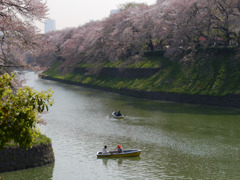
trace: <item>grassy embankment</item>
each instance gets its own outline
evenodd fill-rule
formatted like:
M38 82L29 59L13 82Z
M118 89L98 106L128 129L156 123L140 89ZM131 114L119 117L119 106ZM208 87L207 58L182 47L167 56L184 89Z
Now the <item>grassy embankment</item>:
M233 57L233 55L226 53L219 53L212 55L208 55L208 58L203 52L203 55L199 54L194 60L189 61L172 61L162 56L152 56L144 57L143 60L136 63L132 63L123 67L127 68L147 68L158 67L163 68L159 72L152 76L147 78L134 78L125 79L106 77L102 77L82 75L75 73L69 73L63 76L58 71L59 63L54 64L49 70L44 73L49 76L72 81L116 89L125 88L147 91L168 92L203 95L220 96L231 94L240 94L240 60ZM122 67L126 62L120 60L114 63L108 62L99 66L103 67ZM100 65L82 63L77 67L95 67Z
M43 144L47 144L51 143L51 139L46 136L42 134L39 134L39 135L33 142L32 146L35 146ZM4 147L18 147L18 144L17 144L13 142L9 142L11 143L7 143Z

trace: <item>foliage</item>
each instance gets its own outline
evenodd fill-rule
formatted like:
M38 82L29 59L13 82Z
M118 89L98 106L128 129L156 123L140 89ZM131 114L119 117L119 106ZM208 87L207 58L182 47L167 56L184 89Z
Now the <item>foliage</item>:
M240 73L238 69L240 68L240 63L233 55L225 54L214 54L207 57L199 52L194 61L189 61L185 62L171 61L169 58L154 56L145 57L145 60L138 64L135 64L135 67L151 67L155 67L155 62L161 65L161 70L153 76L146 78L133 78L129 77L128 79L124 78L102 77L78 74L76 73L70 73L66 76L59 76L57 73L54 77L75 82L79 82L102 87L107 87L115 89L119 89L123 88L140 90L145 91L170 92L178 93L220 96L231 94L240 94Z
M35 146L43 144L47 144L51 143L51 139L49 138L45 135L39 133L39 135L33 140L32 145L33 146ZM18 147L18 144L13 142L14 141L7 143L6 143L4 147Z
M148 6L144 3L139 3L131 2L129 3L121 4L118 6L118 10L119 8L121 12L122 11L126 10L130 8L134 8L140 6Z
M118 89L124 87L135 89L194 94L213 95L239 94L239 71L235 68L239 68L240 26L240 0L170 0L158 0L156 4L152 6L136 6L133 8L128 8L110 16L104 20L92 22L76 28L71 28L56 32L44 37L46 41L50 41L58 50L51 53L44 53L50 55L38 59L39 62L52 63L53 65L47 73L52 76L58 77L63 79L74 80L100 86L112 87ZM73 74L74 67L83 67L101 69L101 67L137 68L159 67L163 68L160 72L149 78L143 79L112 79L96 77L85 75ZM148 56L146 60L144 56Z
M240 1L238 0L194 0L182 0L184 1L172 0L163 12L163 17L159 25L162 30L162 38L166 39L170 47L168 50L168 55L176 56L180 54L185 51L190 50L194 51L198 47L222 46L226 47L230 45L238 46L240 42L239 24L240 22Z
M137 6L137 7L126 10L110 16L102 21L95 21L76 28L70 28L48 34L44 36L45 40L54 44L57 50L52 51L50 54L49 51L41 52L47 55L43 57L39 56L35 56L36 62L43 62L40 64L49 64L50 61L53 65L57 61L62 61L60 68L63 73L73 70L71 68L80 64L99 64L106 61L111 62L114 64L118 61L139 54L139 58L144 53L148 47L151 30L153 26L153 21L151 21L151 14L145 14L141 12L149 9L149 6Z
M40 44L44 42L39 40L40 37L36 35L38 31L35 25L36 21L40 21L46 18L46 14L47 10L46 4L41 1L43 0L19 0L15 1L9 0L0 1L0 33L0 63L2 67L9 66L19 66L19 64L24 64L24 56L27 50L36 51L36 47L40 47L39 43ZM1 68L0 72L3 71Z
M60 61L56 61L58 62L53 63L51 67L52 68L50 68L44 72L49 75L54 76L58 74L60 74L60 73L59 69L58 69L60 65Z
M42 113L44 110L48 110L49 106L53 105L53 100L51 99L52 95L52 90L38 92L30 87L24 87L20 88L15 92L11 87L11 82L15 79L14 74L10 75L6 73L0 76L0 111L0 150L7 143L13 141L21 146L19 147L27 148L31 147L34 140L39 134L38 129L37 131L36 126L39 121L38 113Z
M159 54L163 54L168 57L179 61L189 56L193 56L200 49L206 49L212 47L227 47L232 46L239 49L240 39L239 27L240 21L240 1L236 0L205 0L201 1L197 0L185 0L181 1L177 0L161 0L152 6L146 6L133 3L125 4L126 7L130 7L134 4L134 8L125 8L125 10L110 16L104 20L92 22L76 28L70 28L48 34L43 37L44 40L54 45L56 49L51 51L47 50L42 52L43 56L35 57L38 63L50 65L58 61L62 61L58 70L64 73L71 72L76 65L83 64L104 64L108 61L110 66L115 65L119 60L127 62L121 65L133 63L142 59L146 53Z
M42 134L41 134L33 141L33 145L46 144L47 144L51 143L51 139L46 136Z

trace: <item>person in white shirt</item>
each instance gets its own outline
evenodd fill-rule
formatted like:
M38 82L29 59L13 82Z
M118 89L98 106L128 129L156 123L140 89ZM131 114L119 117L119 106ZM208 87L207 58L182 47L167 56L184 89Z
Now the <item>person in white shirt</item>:
M102 154L108 154L109 152L107 150L107 146L106 144L102 150Z

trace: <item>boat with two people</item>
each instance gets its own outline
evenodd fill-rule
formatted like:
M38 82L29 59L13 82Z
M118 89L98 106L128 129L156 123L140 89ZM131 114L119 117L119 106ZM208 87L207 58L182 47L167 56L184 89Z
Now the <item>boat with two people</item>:
M123 150L121 145L119 144L114 151L107 151L107 145L105 145L101 152L97 152L97 157L100 158L107 157L112 158L112 157L116 158L121 157L133 157L140 156L141 152L142 151L138 149L124 150Z
M141 152L141 150L139 149L131 149L129 150L124 150L120 153L117 152L119 151L110 151L107 153L102 153L101 151L97 152L97 157L100 158L112 158L127 157L136 157L140 156Z
M125 116L119 111L114 111L113 113L112 111L112 116L117 119L123 119Z

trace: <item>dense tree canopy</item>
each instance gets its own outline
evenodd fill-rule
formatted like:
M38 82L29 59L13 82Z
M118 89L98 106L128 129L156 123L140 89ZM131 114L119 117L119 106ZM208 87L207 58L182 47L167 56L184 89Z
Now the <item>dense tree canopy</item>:
M240 44L239 37L240 39L240 25L240 1L236 0L204 0L200 1L196 0L186 0L180 1L174 0L176 1L172 1L164 11L164 14L162 19L161 24L165 29L166 39L171 47L170 50L175 53L180 50L181 51L180 47L184 50L189 49L193 49L197 46L201 45L207 47L213 46L217 46L221 45L227 47L232 45L239 46Z
M40 40L41 36L37 35L37 29L35 25L36 21L39 21L46 17L47 7L41 0L0 0L0 77L0 150L7 143L12 142L16 143L25 148L31 147L33 141L39 133L36 126L39 121L38 113L48 110L49 105L53 105L51 99L52 93L51 89L47 91L38 92L30 87L23 87L18 89L13 86L14 75L10 75L7 73L3 74L5 71L10 72L9 67L14 67L24 64L23 60L28 51L36 51L34 50L46 41Z
M47 8L45 4L40 0L18 0L14 1L10 0L1 0L0 3L0 63L1 67L4 66L12 66L21 64L25 54L27 50L35 50L39 43L38 39L36 35L38 31L35 25L36 21L40 21L46 17Z
M119 8L121 12L122 11L126 10L130 8L134 8L140 6L148 6L144 3L136 3L133 2L129 3L121 4L118 6L118 10Z
M212 47L233 47L238 48L240 44L240 0L172 0L159 0L156 4L151 6L143 5L137 5L130 9L127 3L126 8L118 13L111 15L107 18L101 21L92 22L80 27L67 29L47 34L44 38L55 46L55 50L43 52L44 58L39 56L35 59L40 62L44 62L48 65L59 60L63 61L61 69L62 73L66 69L70 69L83 62L93 63L96 62L116 61L120 59L133 62L140 60L146 51L164 50L166 56L171 57L177 57L179 59L187 53L193 53L197 50Z
M38 113L42 113L44 110L48 110L50 104L50 107L54 101L51 100L52 94L52 90L38 92L30 87L25 87L19 88L15 93L11 83L12 83L14 79L14 74L10 75L6 73L0 77L0 137L0 150L7 143L13 141L19 145L24 148L29 148L34 139L38 136L38 131L36 126L39 121Z

